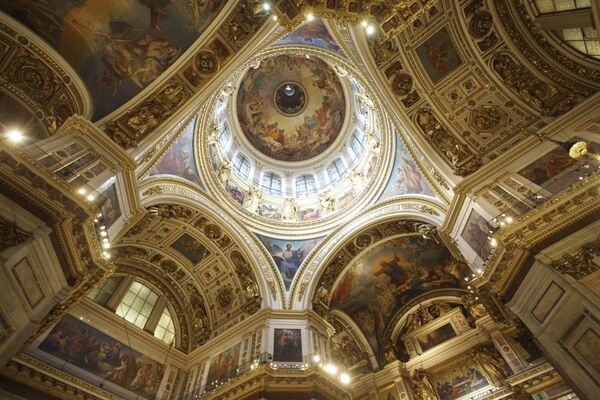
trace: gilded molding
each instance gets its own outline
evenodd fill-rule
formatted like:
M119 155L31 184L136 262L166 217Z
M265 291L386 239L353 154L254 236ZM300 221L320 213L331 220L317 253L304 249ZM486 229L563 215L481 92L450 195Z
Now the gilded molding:
M600 255L600 238L596 238L595 240L585 244L573 253L565 255L559 260L552 263L551 266L559 272L565 274L572 276L574 279L579 280L600 270L600 267L593 261L596 256Z

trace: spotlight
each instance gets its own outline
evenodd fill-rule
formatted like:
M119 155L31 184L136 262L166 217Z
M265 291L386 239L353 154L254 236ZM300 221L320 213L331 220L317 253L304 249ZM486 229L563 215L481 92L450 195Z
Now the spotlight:
M337 374L338 370L337 366L329 363L325 365L324 366L323 368L328 374L333 375Z
M313 362L315 363L319 363L321 360L321 358L319 354L317 354L313 356Z
M308 13L306 16L306 20L309 22L313 21L314 19L314 15L312 13Z
M375 33L375 29L372 25L368 25L366 28L366 31L367 35L371 35Z
M77 192L77 193L81 195L85 195L86 193L86 189L82 187L78 189Z
M278 16L277 15L273 15L272 18L275 22L276 21L278 20Z
M464 280L467 281L470 279L468 277L464 277Z
M102 246L104 249L109 249L110 247L110 243L103 243Z
M264 2L262 6L263 10L267 12L270 11L271 7L271 6L268 2Z
M89 201L94 201L95 197L93 194L88 194L90 195L87 195L86 199Z
M351 380L350 376L346 373L341 373L340 375L340 379L341 383L346 385L350 383L351 381Z
M102 239L102 242L105 243L109 243L109 239L105 237L105 238ZM105 233L105 231L102 232Z
M365 28L368 26L368 22L365 20L364 19L361 23L361 25L364 29Z
M102 231L106 229L107 228L103 225L98 228Z
M101 231L100 234L102 237L106 237L107 236L107 232L105 231Z
M477 269L477 273L480 274L482 273L482 269L478 268L480 269Z
M511 223L513 222L513 218L509 216L510 217L506 217L506 223L510 224Z
M13 143L17 143L23 140L24 138L23 132L17 129L12 129L6 133L7 138Z
M491 243L490 243L492 247L496 247L497 245L497 240L494 238L492 238L491 241Z
M97 215L97 219L98 218L102 217L102 213L100 213Z

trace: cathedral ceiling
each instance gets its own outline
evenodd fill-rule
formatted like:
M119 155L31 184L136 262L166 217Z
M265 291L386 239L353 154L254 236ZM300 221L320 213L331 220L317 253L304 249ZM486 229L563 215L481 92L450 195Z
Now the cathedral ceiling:
M193 209L181 205L157 204L147 208L149 213L127 231L115 248L117 255L115 262L118 267L118 271L140 276L163 288L173 304L177 307L177 314L182 325L182 349L192 350L220 332L234 325L261 307L262 299L257 278L239 244L212 219Z

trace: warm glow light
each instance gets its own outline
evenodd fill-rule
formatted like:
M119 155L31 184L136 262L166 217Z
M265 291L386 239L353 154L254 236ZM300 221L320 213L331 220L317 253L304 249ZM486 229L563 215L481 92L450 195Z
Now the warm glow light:
M104 238L102 239L103 243L109 243L109 239L108 238ZM104 233L106 232L104 231L103 231Z
M306 17L306 20L309 21L309 22L314 20L314 15L312 13L308 13Z
M313 362L318 363L321 361L321 358L319 354L317 354L313 356Z
M85 188L82 187L78 189L77 192L77 193L81 195L85 195L86 193L86 192Z
M328 374L333 375L337 374L338 370L337 366L336 366L332 364L328 363L329 364L325 364L323 368Z
M268 2L264 2L262 8L263 6L263 10L268 12L271 8L271 6Z
M375 33L375 29L372 25L368 25L366 28L366 31L367 35L371 35Z
M506 222L510 224L511 223L513 222L513 218L509 216L509 217L506 218Z
M351 380L350 376L346 373L341 373L340 375L340 379L341 383L345 384L349 384L351 381Z
M98 228L102 231L106 229L107 228L103 225Z
M272 18L275 22L276 21L278 20L278 16L277 15L273 15Z
M364 19L361 23L361 25L364 29L365 28L368 26L368 22L365 20Z
M490 243L492 247L496 247L497 245L497 240L494 238L492 238L491 241L491 243Z
M17 143L24 139L24 137L23 132L17 129L13 129L9 131L8 131L6 135L11 142Z
M109 249L110 247L110 243L103 243L102 246L104 249Z
M100 234L102 237L106 237L107 236L107 232L105 231L101 231Z
M96 197L92 194L90 194L85 198L89 201L93 201L95 198Z

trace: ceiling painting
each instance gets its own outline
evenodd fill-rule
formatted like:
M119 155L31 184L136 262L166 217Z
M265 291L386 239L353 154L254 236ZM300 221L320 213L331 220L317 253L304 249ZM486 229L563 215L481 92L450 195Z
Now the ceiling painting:
M461 64L461 60L453 44L446 27L444 27L418 47L416 51L419 58L423 66L429 77L434 84L441 80L457 67Z
M492 252L492 248L488 238L493 227L483 216L473 209L470 214L461 236L482 260L486 260Z
M307 256L324 238L320 238L301 240L288 240L272 238L257 234L258 238L272 257L277 267L284 282L286 290L289 290L292 281L296 273Z
M312 22L306 23L301 26L274 44L279 45L288 45L295 44L313 46L338 53L340 55L345 56L340 47L330 33L321 18L315 18Z
M377 355L381 346L380 341L397 310L414 298L431 290L460 287L461 281L467 273L466 267L453 259L446 247L430 239L425 239L420 236L405 236L392 239L370 249L354 261L338 282L331 299L330 307L344 312L352 318L364 333Z
M195 161L194 152L194 135L197 118L190 122L172 146L149 174L151 176L167 174L177 176L187 180L195 184L204 189L204 186L200 178Z
M94 103L94 120L99 119L113 111L133 97L162 74L200 35L215 17L225 3L221 0L202 2L179 0L164 1L130 0L16 0L0 2L0 9L17 19L43 38L76 70L88 88Z
M317 156L330 146L338 136L344 121L346 103L341 83L334 71L323 61L314 57L299 57L284 55L279 55L263 61L257 69L250 69L241 82L237 96L237 112L241 128L245 136L254 147L268 157L283 161L303 161Z
M395 196L411 194L421 194L433 197L435 196L431 188L417 167L412 157L401 141L398 135L396 135L396 154L392 173L379 200L382 201Z
M209 252L205 247L189 234L186 233L181 236L174 242L170 246L172 247L184 256L194 265L200 263Z

